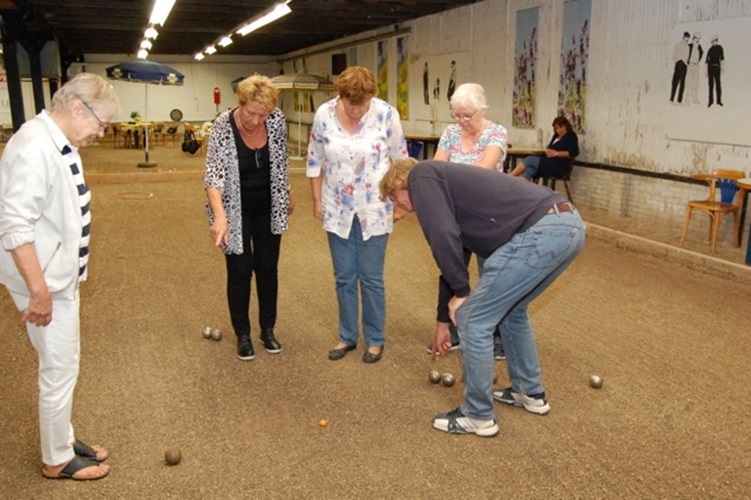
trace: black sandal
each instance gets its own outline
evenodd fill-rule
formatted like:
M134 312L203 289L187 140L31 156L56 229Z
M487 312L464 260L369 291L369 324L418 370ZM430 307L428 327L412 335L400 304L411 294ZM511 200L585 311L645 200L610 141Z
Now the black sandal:
M74 478L73 475L80 470L90 467L99 467L99 463L95 461L75 456L71 461L67 463L65 467L59 472L57 476L53 476L47 475L43 468L42 475L47 479L51 479L55 480L60 479L70 479L79 481L96 480L106 477L109 473L109 471L102 476L91 478Z
M97 451L93 448L78 440L74 443L73 447L75 455L82 458L94 461L100 463L105 461L109 457L109 453L104 459L97 459Z

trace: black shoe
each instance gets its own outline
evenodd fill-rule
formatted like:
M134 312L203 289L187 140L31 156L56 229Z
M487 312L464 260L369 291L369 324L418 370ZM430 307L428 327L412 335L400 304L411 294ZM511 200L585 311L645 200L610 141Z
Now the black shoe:
M237 339L237 357L242 360L247 361L254 359L255 355L253 346L249 335L239 335Z
M263 331L261 335L260 339L266 351L271 354L275 354L280 353L282 349L282 345L275 339L273 329L270 328Z
M348 352L354 350L356 347L356 345L345 345L344 347L338 348L333 349L329 351L328 356L329 360L335 361L344 358Z
M381 359L384 347L382 345L380 351L376 354L372 353L368 350L365 351L363 355L362 361L365 363L373 363L377 362Z

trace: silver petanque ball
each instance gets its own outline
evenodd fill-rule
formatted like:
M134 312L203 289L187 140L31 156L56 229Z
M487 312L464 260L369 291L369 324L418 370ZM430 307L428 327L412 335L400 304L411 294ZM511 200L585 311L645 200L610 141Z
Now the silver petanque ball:
M442 378L440 373L436 370L432 370L429 374L429 379L431 383L436 384L440 383Z
M601 376L597 375L592 375L590 378L590 386L597 389L601 388L603 384L603 379Z
M208 339L210 339L212 335L212 330L210 326L207 326L203 329L202 334L203 338Z
M222 332L218 329L214 329L211 333L211 338L216 341L217 341L221 340L222 336Z
M455 383L455 378L453 374L449 373L444 373L442 377L442 382L444 386L449 387L453 386Z

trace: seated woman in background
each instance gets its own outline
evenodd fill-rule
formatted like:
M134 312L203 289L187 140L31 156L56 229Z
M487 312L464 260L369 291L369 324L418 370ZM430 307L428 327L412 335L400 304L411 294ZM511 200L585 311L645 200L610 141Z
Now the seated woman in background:
M442 134L433 159L458 163L462 163L502 172L506 154L508 133L504 127L485 118L485 114L488 108L485 92L482 86L476 83L466 83L459 86L453 94L450 101L452 117L458 122L448 126ZM437 331L449 330L451 338L450 351L459 348L459 338L455 327L448 318L448 302L454 294L442 275L439 279L439 295L437 313ZM497 329L494 335L494 359L499 360L505 359L500 333ZM431 343L426 350L432 355L438 353L438 347ZM478 256L478 269L481 274L484 260Z
M539 177L563 177L569 169L570 161L579 154L578 138L567 118L560 116L555 118L553 122L554 134L545 152L545 156L526 156L509 175L515 176L521 176L529 180Z

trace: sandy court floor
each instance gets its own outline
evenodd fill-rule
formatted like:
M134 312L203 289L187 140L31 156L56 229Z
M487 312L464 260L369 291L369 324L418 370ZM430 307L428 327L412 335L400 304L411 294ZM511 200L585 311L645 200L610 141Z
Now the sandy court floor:
M460 353L432 362L424 351L434 327L437 270L414 217L400 222L389 240L386 264L387 342L382 362L370 366L361 362L362 346L341 361L330 363L325 354L336 342L337 313L331 264L324 232L312 216L308 184L302 174L291 177L298 205L289 232L283 237L278 332L285 350L276 357L261 351L251 363L237 360L224 300L224 260L208 241L200 170L153 155L159 166L149 173L108 165L90 149L84 158L93 193L91 280L82 286L82 359L74 419L78 436L85 441L104 444L111 452L112 475L97 483L54 482L41 479L36 416L36 358L7 294L0 293L0 328L5 342L0 354L0 440L3 444L0 498L331 498L504 498L743 498L751 495L751 434L743 388L750 386L748 284L712 276L591 238L571 268L530 307L552 412L541 418L514 407L495 406L501 434L493 439L448 435L431 429L430 418L461 403L462 383L450 388L432 385L427 378L431 368L460 375ZM183 462L174 468L164 465L163 452L174 445L183 449ZM225 330L220 342L202 339L201 330L207 324ZM497 362L498 390L508 384L505 362ZM603 389L592 389L587 382L593 372L605 377ZM135 178L97 178L103 168ZM132 161L118 150L119 161Z

